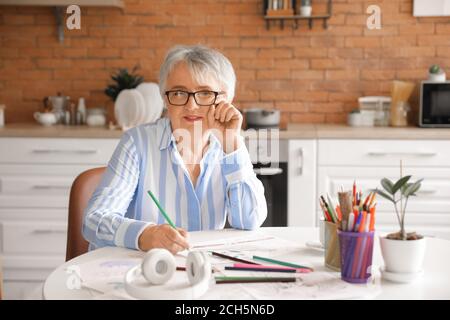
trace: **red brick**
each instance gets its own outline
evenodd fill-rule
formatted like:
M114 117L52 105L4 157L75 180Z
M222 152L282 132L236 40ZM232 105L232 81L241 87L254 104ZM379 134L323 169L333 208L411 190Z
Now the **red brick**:
M245 38L241 40L241 47L246 48L273 48L274 46L274 39L270 38Z
M317 80L324 79L324 73L323 71L315 70L293 70L291 74L292 74L292 79L300 79L313 80Z
M350 80L359 79L359 77L360 71L356 69L350 69L346 70L327 70L326 73L326 79L329 80Z
M264 91L260 93L261 100L265 101L269 100L282 101L289 101L293 100L294 94L292 91Z
M291 113L291 117L290 118L292 122L297 123L323 123L325 119L325 114L321 114L303 113Z
M343 110L343 102L326 102L322 103L315 103L310 105L309 107L309 111L313 113L333 113L342 112Z
M294 69L308 69L310 65L309 60L305 59L291 59L287 58L285 59L275 59L274 67L277 69L285 68Z
M346 47L357 48L373 48L380 47L381 43L380 39L379 38L369 37L347 37L345 40L345 45Z
M70 59L38 59L37 61L37 65L39 68L50 69L56 69L60 68L64 69L72 67L72 60Z
M296 48L294 52L295 53L295 57L302 58L313 58L326 57L327 55L327 50L324 49L322 50L315 48Z
M395 70L361 70L361 79L366 80L394 80L395 78Z
M283 69L279 70L258 70L256 75L256 79L267 80L276 79L274 80L281 79L290 79L290 77L291 73L289 69Z

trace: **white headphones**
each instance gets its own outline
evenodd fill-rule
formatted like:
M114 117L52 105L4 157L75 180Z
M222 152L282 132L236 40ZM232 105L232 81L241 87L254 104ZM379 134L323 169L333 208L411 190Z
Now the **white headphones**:
M194 299L203 295L208 289L208 284L211 274L211 265L207 257L206 253L197 251L189 251L186 263L186 271L189 279L189 283L182 284L169 281L172 277L176 270L175 258L167 249L151 249L145 256L141 264L130 269L125 276L125 290L132 296L139 299Z

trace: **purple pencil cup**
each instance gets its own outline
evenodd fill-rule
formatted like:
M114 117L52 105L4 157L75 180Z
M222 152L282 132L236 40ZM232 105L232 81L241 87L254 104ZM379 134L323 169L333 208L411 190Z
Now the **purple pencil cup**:
M371 276L371 272L374 238L374 232L364 232L360 233L356 232L346 232L338 231L340 249L341 267L341 279L350 283L367 283Z

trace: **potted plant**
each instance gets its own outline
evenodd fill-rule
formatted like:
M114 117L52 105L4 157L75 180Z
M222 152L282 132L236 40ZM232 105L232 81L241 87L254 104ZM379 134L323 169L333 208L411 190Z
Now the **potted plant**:
M383 272L384 278L394 281L403 282L408 282L414 279L422 273L422 267L425 251L425 238L421 235L414 232L407 232L405 226L406 207L410 196L415 196L421 185L422 179L412 182L410 175L402 176L402 162L400 162L400 180L393 182L385 177L381 181L381 185L384 190L375 190L380 196L393 203L394 208L399 227L399 231L380 238L380 242L381 250L385 265Z
M130 73L129 73L127 68L121 68L110 77L116 83L108 85L104 91L106 95L110 97L114 101L115 101L120 92L125 89L132 89L136 87L144 81L143 77L135 74L135 72L140 68L137 66L135 66Z
M300 10L301 16L311 16L312 11L311 0L302 0Z
M439 65L432 65L429 69L428 80L438 82L445 82L446 80L446 75L443 69L438 66Z

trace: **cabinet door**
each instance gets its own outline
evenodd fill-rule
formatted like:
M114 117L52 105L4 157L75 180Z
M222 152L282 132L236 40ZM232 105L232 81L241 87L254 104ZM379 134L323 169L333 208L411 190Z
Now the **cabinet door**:
M0 138L0 150L7 150L7 152L0 152L0 163L11 164L23 163L26 164L90 164L104 164L108 162L119 140L115 139L81 139L59 138Z
M315 226L315 210L316 171L316 140L289 140L288 185L288 226Z
M416 231L426 235L442 237L450 239L450 168L441 168L405 167L403 171L403 175L413 175L413 181L420 178L424 178L421 189L417 194L417 197L411 197L408 202L405 223L409 231ZM337 194L339 188L343 186L345 190L350 190L353 183L356 180L358 187L362 189L363 193L367 195L370 189L381 188L380 182L381 178L386 177L392 180L397 180L399 177L399 169L392 167L365 167L359 166L351 167L327 166L318 168L318 195L322 195L329 194L333 196ZM393 204L378 196L377 199L377 219L376 226L378 231L388 231L390 232L398 230L398 224Z
M100 165L29 165L25 164L17 165L6 165L0 164L0 208L67 208L69 199L70 188L77 175L86 170Z

